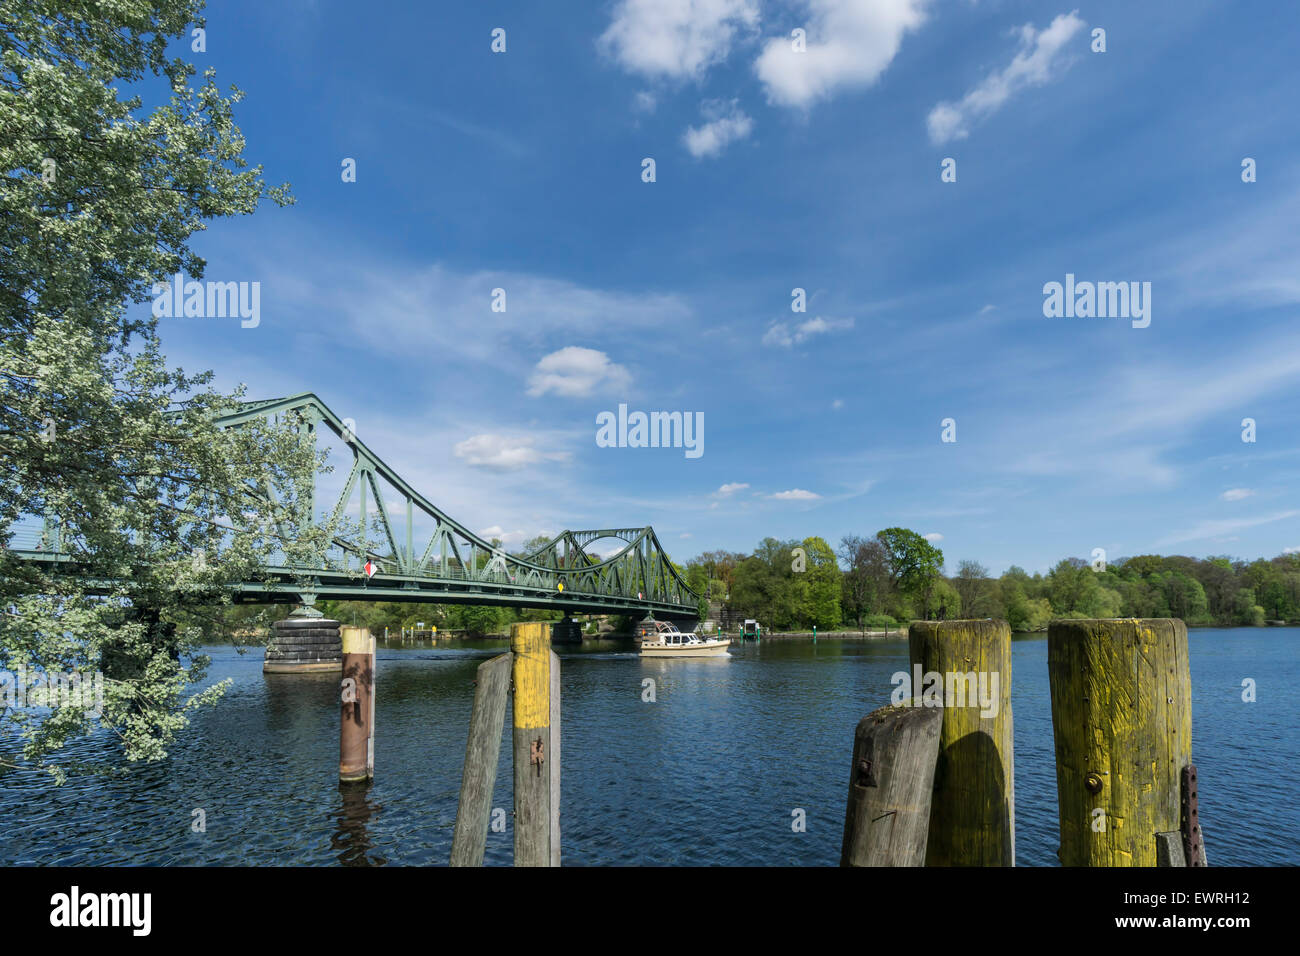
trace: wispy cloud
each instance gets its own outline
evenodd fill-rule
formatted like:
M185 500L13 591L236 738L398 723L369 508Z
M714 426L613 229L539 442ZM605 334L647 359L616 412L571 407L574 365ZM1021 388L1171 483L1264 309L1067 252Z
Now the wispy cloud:
M375 108L399 115L413 125L418 124L424 127L435 124L496 149L517 156L524 156L531 152L530 148L524 143L500 129L480 124L437 108L419 107L387 97L373 97L370 101Z
M824 318L819 316L796 324L774 321L765 332L762 341L764 345L788 348L800 344L813 337L831 332L851 329L854 325L854 319L844 319Z
M1300 516L1300 510L1289 510L1269 515L1250 518L1205 520L1194 526L1166 537L1157 542L1157 546L1162 546L1222 537L1241 530L1279 522Z
M1077 15L1077 11L1059 15L1043 30L1037 31L1029 23L1017 30L1020 40L1020 50L1005 68L988 76L957 102L941 102L932 109L927 120L930 138L936 145L968 137L971 126L985 119L1001 108L1013 94L1023 89L1048 83L1069 65L1070 59L1062 53L1066 45L1085 24Z
M427 265L364 259L343 270L334 265L343 253L331 243L313 244L309 239L263 244L262 288L275 290L277 308L318 319L320 334L339 335L355 348L405 364L419 364L433 354L446 364L460 362L494 374L523 379L538 347L553 346L557 338L579 339L596 346L616 328L621 336L654 330L659 335L690 324L693 310L682 296L649 290L629 291L605 289L553 276L509 270L461 270L443 263ZM504 292L505 312L493 311L494 289Z
M1224 491L1221 496L1224 501L1235 502L1252 496L1256 493L1253 489L1240 488L1235 488Z
M570 456L565 452L544 452L534 446L532 439L492 434L479 434L458 443L453 448L454 454L472 466L504 470L515 470L547 460L565 460Z
M1094 475L1099 456L1117 473L1139 475L1151 486L1170 486L1180 474L1168 456L1194 428L1208 421L1221 421L1225 442L1238 442L1238 418L1224 411L1257 402L1288 388L1300 373L1300 335L1262 335L1237 349L1219 348L1212 363L1189 364L1188 359L1152 360L1111 372L1106 394L1100 396L1091 384L1080 385L1049 431L1036 430L1031 450L1026 450L1028 436L1017 427L1004 428L996 444L998 453L989 465L1019 474L1049 477Z

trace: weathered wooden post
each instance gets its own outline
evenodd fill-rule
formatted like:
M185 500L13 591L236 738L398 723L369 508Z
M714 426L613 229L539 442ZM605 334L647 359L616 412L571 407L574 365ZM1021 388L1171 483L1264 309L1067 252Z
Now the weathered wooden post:
M550 844L550 866L561 866L561 841L560 818L561 786L561 754L562 748L561 711L560 660L555 651L550 651L550 690L549 709L552 752L549 764Z
M519 866L557 866L560 862L560 838L558 822L560 791L559 714L559 659L550 649L549 625L543 622L519 622L511 625L514 695L513 702L514 826L514 865Z
M926 856L927 866L1014 866L1014 759L1011 690L1011 637L1008 622L999 620L913 621L908 632L912 677L911 697L920 698L924 707L942 707L942 719Z
M943 714L940 709L924 707L917 705L885 706L862 718L856 729L841 859L841 866L925 866L935 769Z
M1050 622L1048 637L1048 659L1057 772L1061 864L1069 866L1156 866L1161 860L1158 835L1179 832L1182 821L1182 773L1191 762L1191 698L1186 625L1177 619L1123 619L1115 620L1062 620Z
M513 659L513 655L508 651L479 665L476 674L477 678L450 861L450 866L482 866L490 818Z
M341 630L343 653L342 671L339 781L344 782L362 781L373 777L374 729L374 677L375 643L366 627L344 626Z

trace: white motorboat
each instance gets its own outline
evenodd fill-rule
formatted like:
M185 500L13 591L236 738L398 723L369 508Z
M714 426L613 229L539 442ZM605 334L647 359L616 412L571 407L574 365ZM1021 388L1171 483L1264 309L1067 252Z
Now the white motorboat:
M657 621L653 633L643 636L640 642L640 656L658 658L673 657L707 657L726 656L730 639L712 637L702 638L694 632L682 632L671 622Z

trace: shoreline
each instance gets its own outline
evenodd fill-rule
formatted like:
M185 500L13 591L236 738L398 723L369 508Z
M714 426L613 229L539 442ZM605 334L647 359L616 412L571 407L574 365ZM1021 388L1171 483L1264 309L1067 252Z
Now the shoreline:
M906 639L908 635L907 626L894 629L861 631L857 630L818 632L815 636L812 631L763 633L761 641L774 640L841 640L873 640ZM733 642L738 644L747 642L738 635L734 635Z
M815 636L817 640L865 640L869 641L894 639L905 640L908 636L908 627L904 625L890 630L842 630L818 632ZM1288 623L1257 625L1233 625L1203 624L1187 625L1189 631L1206 629L1259 631L1300 628L1300 623ZM509 633L489 634L470 634L447 632L438 632L434 641L450 639L471 643L486 642L498 642L509 639ZM264 647L270 635L250 639L253 635L246 634L240 639L205 642L205 646L229 646L256 649ZM628 633L607 633L598 635L582 635L581 644L608 641L614 642L635 640L635 635ZM763 633L762 640L813 640L815 635L811 631ZM1014 636L1047 635L1045 627L1037 630L1011 632ZM742 639L738 632L722 635L731 638L733 644L740 646L754 639ZM392 634L387 641L396 644L404 643ZM429 636L422 636L416 642L429 643ZM579 646L577 641L570 646ZM382 641L382 635L375 635Z

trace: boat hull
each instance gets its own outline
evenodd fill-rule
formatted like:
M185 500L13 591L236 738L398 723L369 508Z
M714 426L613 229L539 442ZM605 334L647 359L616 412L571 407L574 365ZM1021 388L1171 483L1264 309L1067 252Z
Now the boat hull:
M694 658L727 656L730 640L707 644L687 645L665 645L643 644L640 649L640 656L648 658Z

